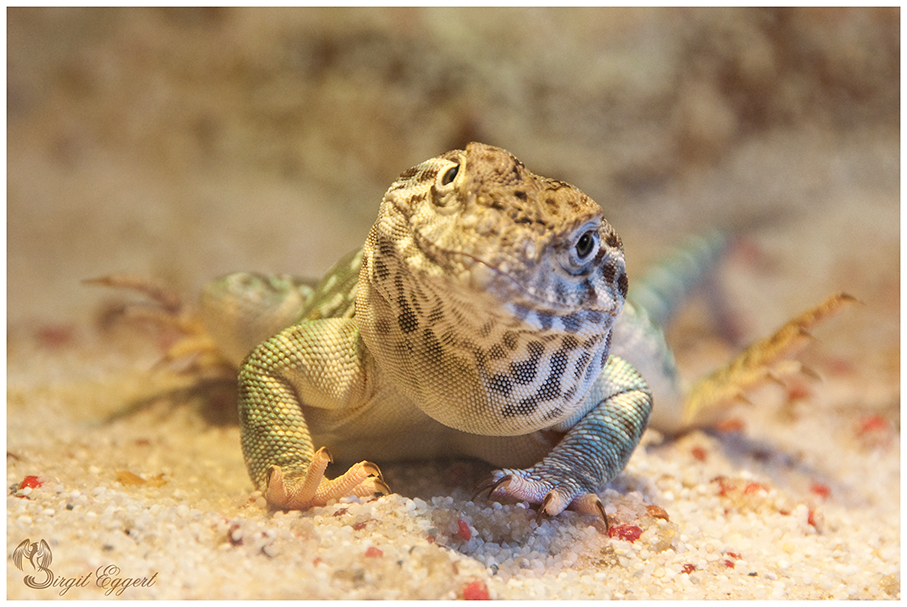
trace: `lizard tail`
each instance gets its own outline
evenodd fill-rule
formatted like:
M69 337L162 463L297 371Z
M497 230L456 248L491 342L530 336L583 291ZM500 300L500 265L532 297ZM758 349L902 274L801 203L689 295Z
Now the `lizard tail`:
M700 286L724 255L733 239L729 233L718 230L713 230L690 240L650 270L641 278L632 282L628 299L632 300L636 306L646 310L651 320L659 326L666 326L692 293Z

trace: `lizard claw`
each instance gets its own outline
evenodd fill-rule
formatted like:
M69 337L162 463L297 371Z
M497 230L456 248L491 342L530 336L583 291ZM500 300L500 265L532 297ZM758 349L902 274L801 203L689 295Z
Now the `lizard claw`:
M541 524L542 519L550 516L547 511L548 506L556 497L553 490L545 495L538 509L536 519L537 524Z
M390 488L383 480L379 479L374 479L372 482L374 491L373 492L373 497L379 497L393 493Z
M488 491L488 498L507 497L539 505L536 520L539 524L543 518L553 517L568 509L601 517L607 531L608 523L603 503L596 493L582 490L578 484L570 482L566 479L557 480L530 477L527 471L499 471L493 473L491 477L481 484L473 499Z
M484 480L478 487L476 492L473 497L473 501L480 496L487 491L489 499L493 495L496 489L502 485L508 483L512 478L510 474L506 474L498 478L493 475Z
M598 495L594 493L587 493L575 499L571 505L571 509L580 512L591 514L600 517L604 525L606 534L609 530L609 524L604 505Z
M371 462L363 461L358 465L362 466L363 471L370 477L374 477L383 482L383 475L377 465Z
M272 509L287 510L302 510L310 507L326 505L329 500L354 495L360 497L370 497L391 494L389 486L384 482L380 469L375 464L365 461L353 465L347 472L334 479L324 478L324 472L327 466L332 460L326 449L321 447L314 455L313 459L304 474L300 475L287 476L279 465L270 466L263 495Z
M564 497L554 489L547 493L539 506L536 522L540 524L543 518L553 517L565 509L569 509L574 511L593 515L601 518L607 534L609 525L604 505L598 495L594 493L586 493L575 497L567 506L563 506Z

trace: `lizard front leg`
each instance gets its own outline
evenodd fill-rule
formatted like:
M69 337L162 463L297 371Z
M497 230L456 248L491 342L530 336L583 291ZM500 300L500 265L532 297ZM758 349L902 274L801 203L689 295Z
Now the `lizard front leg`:
M586 413L567 420L551 430L567 430L566 435L554 449L538 463L527 469L504 469L495 471L483 489L489 490L491 496L508 496L540 505L539 514L555 516L568 507L601 516L607 524L603 506L597 493L606 483L616 477L625 466L646 428L652 407L652 398L646 383L633 367L618 357L611 356L588 397L596 404Z
M366 400L370 392L367 353L354 322L348 319L325 319L304 322L284 330L255 348L242 365L239 376L239 414L243 451L250 476L273 509L300 509L325 504L328 500L349 495L364 496L389 492L376 465L361 461L335 480L325 479L323 473L330 458L324 449L315 450L302 406L351 411Z

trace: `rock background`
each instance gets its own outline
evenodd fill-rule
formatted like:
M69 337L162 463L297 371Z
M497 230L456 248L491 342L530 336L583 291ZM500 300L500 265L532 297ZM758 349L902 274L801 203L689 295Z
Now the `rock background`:
M9 320L74 318L98 297L78 284L81 278L114 271L152 273L190 292L215 274L241 268L319 274L340 254L361 244L385 188L400 172L426 158L476 139L507 148L538 172L575 183L599 202L633 247L637 238L673 243L703 226L773 217L784 208L786 223L827 203L796 189L802 181L832 178L877 181L897 158L899 91L899 26L897 9L566 9L267 9L72 9L11 9L8 22ZM862 143L882 140L891 154L871 150L850 176L834 175L836 167L815 165ZM680 201L676 191L696 180L723 181L725 190Z

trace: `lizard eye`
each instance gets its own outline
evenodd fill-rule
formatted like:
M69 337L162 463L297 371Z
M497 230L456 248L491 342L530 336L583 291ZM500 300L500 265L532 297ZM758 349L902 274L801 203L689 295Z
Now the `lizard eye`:
M459 164L456 164L444 172L440 180L440 186L448 185L452 183L456 177L459 171Z
M455 210L457 197L457 193L453 184L459 173L461 164L458 162L452 162L449 166L441 169L438 173L434 184L431 188L432 198L435 207L439 209L445 208L451 211Z
M595 257L599 250L600 246L599 226L595 224L588 224L576 232L580 235L573 237L573 244L566 252L565 258L561 265L571 274L576 275L587 271L589 264Z
M596 248L597 240L597 233L592 231L587 231L580 237L575 246L574 249L578 259L583 260L587 259L593 252Z

